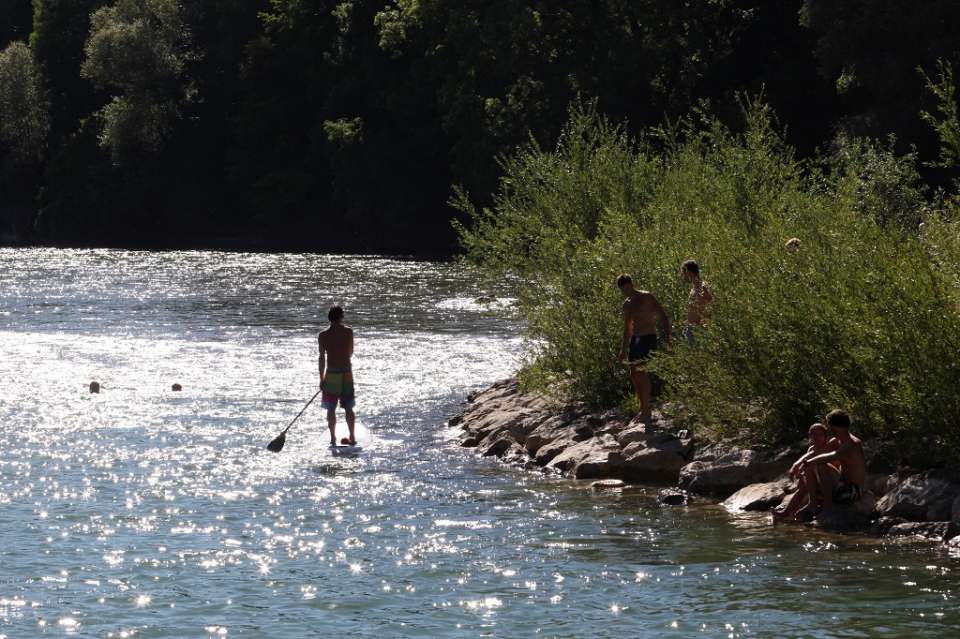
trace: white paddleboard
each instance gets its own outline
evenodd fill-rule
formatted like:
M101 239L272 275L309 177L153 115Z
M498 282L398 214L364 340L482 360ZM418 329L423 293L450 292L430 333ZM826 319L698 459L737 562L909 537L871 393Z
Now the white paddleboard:
M345 444L329 445L329 451L335 456L354 456L359 454L364 451L364 446L369 445L371 439L369 430L358 421L355 425L354 433L356 444ZM347 430L338 423L338 435L342 429ZM344 432L340 439L346 434Z
M333 456L355 456L359 454L363 451L363 447L358 444L354 445L332 445L328 448Z

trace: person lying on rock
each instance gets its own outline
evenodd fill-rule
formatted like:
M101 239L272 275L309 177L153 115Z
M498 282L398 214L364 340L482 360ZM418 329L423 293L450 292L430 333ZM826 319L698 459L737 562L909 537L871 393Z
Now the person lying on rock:
M832 510L835 505L847 505L855 503L861 498L866 479L866 464L861 440L850 433L851 418L844 410L836 409L827 414L825 422L834 436L828 443L829 452L814 456L804 461L799 467L812 494L806 509L816 515L822 515ZM819 510L814 509L819 502Z
M773 511L773 517L775 521L783 521L792 522L799 521L798 513L810 503L811 490L804 475L800 470L801 466L808 460L819 455L831 452L828 443L828 430L822 423L815 423L807 429L810 445L806 453L799 458L790 468L789 475L792 479L796 479L798 483L798 489L786 498L784 502Z

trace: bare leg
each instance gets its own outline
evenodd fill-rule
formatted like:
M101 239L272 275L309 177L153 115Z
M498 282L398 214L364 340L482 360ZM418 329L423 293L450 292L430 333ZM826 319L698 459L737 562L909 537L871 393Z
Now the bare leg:
M349 441L351 445L356 445L355 430L355 414L352 408L345 408L345 416L349 431Z
M833 506L833 491L836 484L839 479L839 472L833 467L827 464L819 464L816 469L816 475L823 504L822 511L830 510Z
M651 415L651 383L649 375L646 370L636 365L631 367L630 373L636 396L641 406L641 418L645 423L649 423Z
M815 468L807 467L803 472L800 478L800 484L808 497L807 504L793 515L796 520L802 520L804 514L808 515L812 517L819 511L818 507L822 499L820 493L820 488Z
M809 492L805 483L801 477L797 490L787 498L783 505L774 510L774 519L789 521L794 518L799 511L809 502Z
M327 409L327 421L330 434L331 441L331 445L336 445L337 442L335 433L336 431L336 412L335 408Z

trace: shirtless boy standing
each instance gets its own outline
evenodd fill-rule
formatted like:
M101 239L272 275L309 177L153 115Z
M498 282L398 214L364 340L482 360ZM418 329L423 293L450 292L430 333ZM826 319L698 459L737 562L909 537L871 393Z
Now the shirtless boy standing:
M344 312L341 306L334 306L328 311L329 327L318 334L320 386L322 391L322 405L327 411L327 419L332 446L336 446L336 410L338 402L344 410L350 438L343 438L342 444L356 445L355 433L354 392L351 361L354 343L352 329L343 324Z
M845 411L836 408L827 415L825 421L834 436L827 444L832 451L806 459L800 466L800 472L804 474L805 480L816 494L811 493L810 508L818 501L823 505L820 512L829 511L835 504L840 505L852 504L860 499L866 480L866 464L861 440L849 432L851 419Z
M698 264L693 260L686 260L680 268L681 277L692 285L689 295L684 336L691 349L695 344L695 329L704 325L708 310L708 306L713 300L712 294L705 282L701 278Z
M635 289L630 275L625 274L618 276L617 285L626 299L623 304L624 331L619 356L619 361L628 361L631 379L638 399L641 405L641 420L649 425L651 418L651 380L644 366L657 345L657 324L659 323L668 343L672 340L670 322L664 310L654 295L647 291L639 291Z

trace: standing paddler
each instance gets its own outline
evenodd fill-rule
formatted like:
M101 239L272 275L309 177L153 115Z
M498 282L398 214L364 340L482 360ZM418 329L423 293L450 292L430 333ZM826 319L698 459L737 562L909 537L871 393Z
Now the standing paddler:
M344 409L346 421L349 429L349 438L344 438L341 443L355 446L355 415L353 409L355 401L351 361L354 343L352 329L343 323L344 311L341 306L334 306L328 311L329 327L319 333L318 339L319 347L319 363L320 387L322 391L322 406L327 410L327 419L332 446L337 446L336 431L336 409L338 403Z

